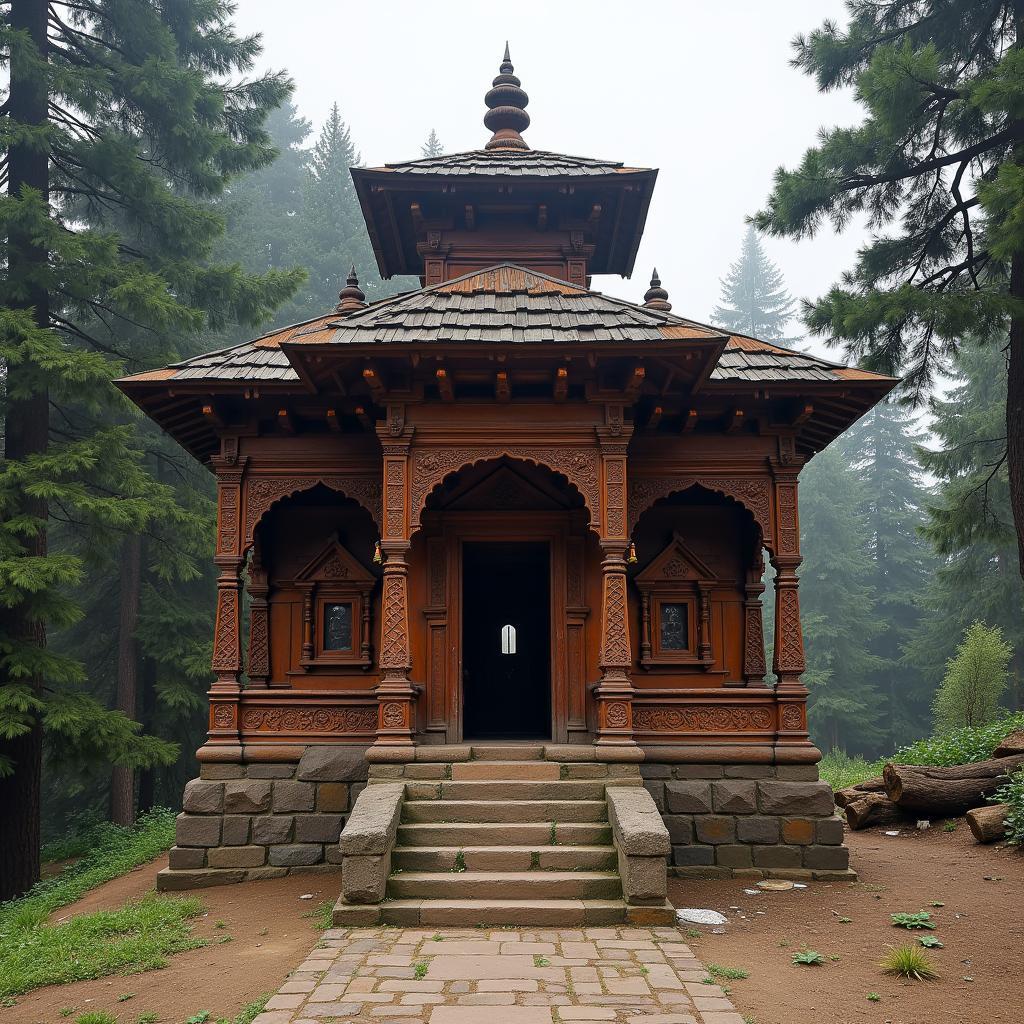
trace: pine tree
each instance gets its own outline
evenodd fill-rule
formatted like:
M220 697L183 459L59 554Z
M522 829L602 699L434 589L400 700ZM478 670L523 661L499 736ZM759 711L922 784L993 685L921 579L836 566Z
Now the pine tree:
M921 612L919 600L934 565L929 545L918 530L925 522L925 506L928 496L916 450L924 436L907 407L890 400L876 406L840 441L840 451L863 484L861 513L868 530L868 554L872 569L872 602L881 627L870 648L880 661L878 680L885 699L885 719L888 730L887 749L896 749L927 729L930 685L914 664L902 661L903 649L920 622Z
M874 750L882 735L878 724L882 711L875 681L880 659L870 651L880 629L879 618L873 606L870 534L863 512L866 502L861 481L851 472L836 446L815 455L801 475L801 546L804 558L800 571L800 590L807 668L803 678L809 690L808 711L811 735L823 749Z
M711 315L714 323L732 330L766 340L780 342L786 340L786 329L795 312L795 302L787 290L781 272L765 253L756 230L750 225L744 238L740 258L730 266L728 274L721 281L721 301Z
M4 5L0 44L10 69L5 115L7 193L0 198L0 229L8 241L6 269L0 281L0 356L6 369L3 403L5 456L0 479L0 902L25 890L39 877L40 783L44 733L62 758L143 766L172 761L176 747L140 732L138 723L108 709L81 688L83 672L78 660L46 645L47 631L70 628L81 614L70 592L84 580L84 568L135 532L151 536L164 571L191 572L189 552L173 539L199 526L169 486L152 481L126 404L108 384L118 372L173 359L178 339L233 320L258 323L297 286L295 275L275 272L253 278L238 267L209 264L210 248L223 223L207 206L231 175L261 165L273 156L261 122L286 96L290 83L277 73L236 82L250 70L259 52L258 40L234 35L228 0L49 0L12 0Z
M1018 551L1018 571L1024 574L1024 220L1024 8L1017 0L982 4L973 0L850 0L845 30L831 21L796 42L794 64L816 79L820 91L852 86L866 116L855 128L825 129L794 172L779 168L766 208L753 219L759 229L778 236L810 237L827 218L837 230L863 215L877 232L839 284L810 308L806 320L813 333L826 335L872 369L904 375L910 396L925 395L950 365L964 335L973 330L988 341L1008 337L1008 389L1005 437L1010 494Z
M425 142L421 147L421 154L423 158L432 158L444 155L444 148L437 135L435 130L432 128Z
M1004 641L999 627L987 627L982 621L975 621L965 632L963 641L958 647L956 656L949 661L946 672L935 698L934 715L936 732L947 732L964 727L976 727L988 724L998 716L1000 698L1006 687L1007 667L1013 649Z

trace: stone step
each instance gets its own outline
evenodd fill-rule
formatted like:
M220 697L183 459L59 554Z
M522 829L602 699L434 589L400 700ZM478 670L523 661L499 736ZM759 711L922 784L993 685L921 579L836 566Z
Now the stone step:
M404 802L402 810L402 820L407 823L428 822L471 823L572 822L605 822L607 818L607 806L604 800L507 800L503 801L469 800L427 800Z
M391 865L403 871L423 871L446 872L454 871L458 862L458 855L462 853L461 866L470 872L521 872L533 870L551 871L592 870L615 870L618 864L615 848L609 845L553 846L548 845L484 847L480 846L458 847L415 846L394 848Z
M479 846L500 847L509 846L516 847L529 846L537 848L560 846L571 847L611 843L612 827L606 823L559 822L511 822L489 823L441 822L401 824L398 829L398 844L403 847L458 847Z
M555 762L532 761L480 761L458 762L451 764L451 777L453 781L472 780L545 780L556 781L561 778L561 765Z
M541 760L544 756L544 744L516 744L471 744L471 759L478 761L504 761Z
M422 800L439 799L457 801L527 801L550 800L578 801L593 800L604 801L606 780L588 781L556 781L520 780L508 778L501 781L419 781L406 783L406 796L408 800Z
M399 899L450 900L455 899L480 899L497 900L514 893L520 899L613 899L622 896L621 883L617 872L555 871L495 872L469 870L461 872L397 872L388 879L387 889L389 897Z

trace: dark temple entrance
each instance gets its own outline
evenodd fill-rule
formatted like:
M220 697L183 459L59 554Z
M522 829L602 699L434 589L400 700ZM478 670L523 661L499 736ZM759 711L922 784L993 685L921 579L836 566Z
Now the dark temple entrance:
M467 542L463 544L463 666L464 738L469 739L530 739L551 737L550 677L551 647L550 590L550 557L548 544L532 542L498 543Z

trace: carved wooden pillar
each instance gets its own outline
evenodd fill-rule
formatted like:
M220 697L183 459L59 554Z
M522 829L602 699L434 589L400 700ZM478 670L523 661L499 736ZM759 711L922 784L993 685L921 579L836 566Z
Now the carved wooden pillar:
M800 563L796 473L777 476L775 488L776 522L776 549L771 561L776 571L775 588L775 642L773 668L779 680L776 689L779 711L779 743L807 744L806 709L807 691L801 681L805 663L799 601L797 569Z
M381 547L384 558L382 590L381 634L379 661L381 676L376 692L378 703L377 745L413 746L415 688L410 683L411 657L408 602L409 498L409 453L412 431L405 426L403 406L388 406L387 422L378 427L383 456L384 519Z
M759 548L755 555L753 564L748 572L745 588L744 617L744 654L743 673L746 685L750 687L765 687L766 665L761 597L765 589L763 582L764 565L763 556Z
M632 427L624 422L622 405L608 405L606 409L606 425L598 431L601 450L601 514L602 580L601 639L599 661L601 677L594 691L597 715L596 742L602 745L625 745L634 743L632 732L632 700L634 692L630 677L632 658L628 618L626 549L628 545L626 496L627 490L627 448Z
M250 623L247 666L248 665L248 689L267 688L269 684L270 668L270 641L268 596L269 592L268 575L262 559L258 540L253 547L249 569Z
M242 655L240 623L243 556L241 532L241 485L246 460L238 457L237 438L223 438L221 455L211 458L217 476L218 502L217 535L215 562L219 568L212 667L216 677L209 692L210 708L208 744L233 746L239 744Z

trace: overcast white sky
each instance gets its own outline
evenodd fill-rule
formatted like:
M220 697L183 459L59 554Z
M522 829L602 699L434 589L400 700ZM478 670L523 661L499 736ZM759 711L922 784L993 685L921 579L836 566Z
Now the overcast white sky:
M746 216L758 209L769 192L775 167L796 164L822 124L852 124L861 118L850 93L818 94L814 82L789 66L792 38L844 13L842 0L684 0L627 4L602 0L487 5L473 2L390 0L358 5L327 0L238 0L236 23L241 31L263 33L265 67L286 69L296 82L295 100L301 112L318 126L336 99L367 164L412 158L432 127L449 152L481 147L489 136L482 124L484 95L498 67L507 37L517 73L530 97L531 126L525 137L532 147L605 158L661 169L633 279L595 278L594 288L637 301L646 288L652 265L657 266L677 313L706 321L719 296L719 279L738 254ZM796 296L817 297L849 266L862 236L853 229L837 239L828 229L812 240L796 243L767 239L766 246Z

